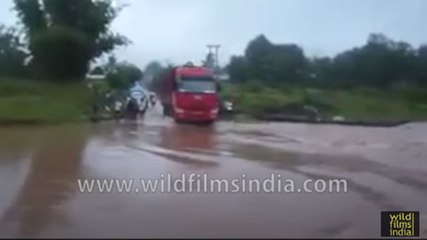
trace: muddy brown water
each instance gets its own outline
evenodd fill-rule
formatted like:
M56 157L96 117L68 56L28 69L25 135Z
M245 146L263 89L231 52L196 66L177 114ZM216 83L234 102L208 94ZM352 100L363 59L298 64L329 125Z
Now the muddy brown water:
M228 122L220 122L211 127L178 125L152 111L144 121L131 122L34 127L0 127L0 237L255 237L366 237L375 238L380 236L380 211L391 210L421 211L422 236L426 237L427 191L427 124L421 123L408 124L391 128L373 128L302 124L268 123L247 124ZM252 178L264 179L274 173L293 180L297 185L308 179L325 179L338 178L347 180L348 193L250 193L246 192L228 193L158 193L80 192L77 183L77 179L158 179L160 175L169 173L176 177L183 173L207 174L211 178L237 179L243 174Z

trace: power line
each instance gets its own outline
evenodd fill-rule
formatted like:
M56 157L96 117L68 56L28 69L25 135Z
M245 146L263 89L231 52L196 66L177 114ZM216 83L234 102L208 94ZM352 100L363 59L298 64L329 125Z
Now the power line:
M210 54L214 54L215 58L214 56L214 65L215 69L218 69L219 67L219 48L222 46L218 44L208 44L207 46L209 53Z

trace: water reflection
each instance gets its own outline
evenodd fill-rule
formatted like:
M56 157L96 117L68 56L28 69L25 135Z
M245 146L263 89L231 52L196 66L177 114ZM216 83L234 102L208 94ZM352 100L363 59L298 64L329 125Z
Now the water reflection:
M90 139L104 143L102 144L114 145L131 142L139 139L141 132L143 124L137 121L123 121L119 122L113 121L99 123L88 126L91 133Z
M12 231L11 235L16 235L20 237L32 236L36 236L47 226L55 222L56 207L65 203L73 194L75 190L75 183L80 173L80 166L85 148L87 136L87 130L79 126L63 126L46 129L39 135L27 135L28 138L38 139L38 143L33 146L33 154L30 169L23 185L13 203L4 215L1 224L6 232Z
M29 132L34 133L31 135L37 135L37 131L31 129L11 127L12 128L0 128L0 166L4 164L12 163L13 165L17 161L22 159L30 150L32 144L34 144L34 139L27 136Z
M131 120L126 122L119 127L121 127L120 129L123 134L123 138L124 138L131 141L140 139L139 138L139 131L141 127L142 129L142 124L137 121L131 121Z
M177 124L172 126L163 128L160 132L161 137L160 146L165 148L174 150L178 151L193 150L213 150L215 146L215 133L216 131L214 126L198 126L179 124Z

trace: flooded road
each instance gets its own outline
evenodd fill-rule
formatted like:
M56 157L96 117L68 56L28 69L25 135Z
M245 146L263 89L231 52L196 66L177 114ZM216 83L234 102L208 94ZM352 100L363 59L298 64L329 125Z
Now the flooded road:
M421 211L421 236L427 237L427 124L415 123L392 128L372 128L281 123L259 124L248 124L221 122L212 127L177 125L169 119L162 119L158 112L151 112L144 121L136 123L129 122L41 127L16 127L0 128L0 237L240 237L331 237L335 238L352 237L380 238L380 211ZM210 178L229 179L245 176L256 179L266 179L273 173L295 181L297 185L308 179L346 179L348 186L347 192L250 193L246 192L224 193L171 193L81 192L76 181L80 179L154 179L163 174L171 174L176 177L183 173L207 174Z

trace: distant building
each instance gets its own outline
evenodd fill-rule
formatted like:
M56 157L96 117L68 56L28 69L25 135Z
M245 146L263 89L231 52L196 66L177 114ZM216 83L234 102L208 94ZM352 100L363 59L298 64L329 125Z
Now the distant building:
M86 79L91 80L98 81L105 80L105 77L107 77L103 74L87 74L86 77Z
M226 73L217 73L219 74L215 74L216 79L218 79L220 81L228 81L230 78L228 74Z
M95 67L91 67L91 68L86 75L86 79L89 80L97 81L100 80L105 80L106 76L105 69L103 67L99 66L93 66Z

